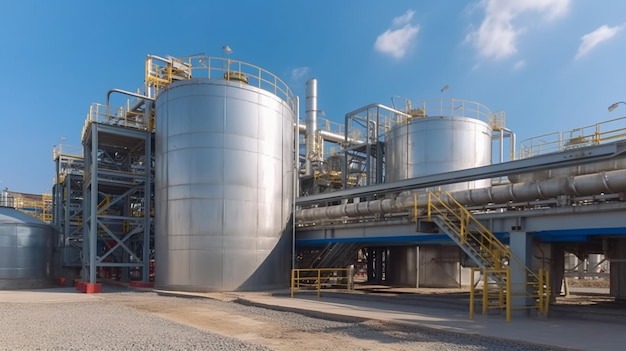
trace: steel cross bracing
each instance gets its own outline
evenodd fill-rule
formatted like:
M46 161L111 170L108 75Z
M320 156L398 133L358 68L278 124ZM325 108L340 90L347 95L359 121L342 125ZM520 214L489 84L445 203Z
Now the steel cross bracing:
M81 267L81 262L80 258L81 256L83 237L82 236L82 202L83 196L82 191L84 164L84 160L82 155L73 155L61 152L57 152L57 147L61 150L60 146L56 146L53 154L56 170L56 175L55 182L53 186L53 225L59 232L59 241L56 245L62 249L61 259L63 267Z
M152 178L153 133L146 129L125 127L92 120L86 127L83 134L83 145L85 157L85 172L83 188L83 232L84 242L83 246L82 279L92 284L96 282L99 267L120 267L122 278L127 279L131 269L141 268L141 281L149 281L149 265L151 250Z

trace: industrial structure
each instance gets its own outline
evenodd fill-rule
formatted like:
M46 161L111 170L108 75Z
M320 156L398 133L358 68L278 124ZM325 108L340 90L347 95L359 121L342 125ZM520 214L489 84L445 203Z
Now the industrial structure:
M68 279L79 278L86 292L99 292L101 279L117 279L174 290L201 291L259 290L288 287L290 268L357 266L367 272L367 282L406 287L437 287L482 286L484 307L534 309L546 314L549 301L559 292L568 254L610 263L610 294L618 300L626 299L626 227L624 193L626 189L626 119L621 118L586 127L527 139L517 144L515 133L506 127L505 115L476 102L457 99L418 101L403 99L402 106L373 103L346 113L343 125L320 117L317 79L306 81L305 119L300 121L299 100L280 78L262 68L241 61L203 55L179 58L148 55L145 62L145 84L138 92L110 89L103 104L92 104L84 124L81 152L71 152L55 146L56 177L51 199L54 257L47 276ZM19 274L5 257L0 264L0 279ZM122 107L110 106L112 94L128 97ZM6 242L14 229L6 228L0 242ZM40 229L31 229L32 240L39 240ZM33 258L48 254L29 250L28 257Z

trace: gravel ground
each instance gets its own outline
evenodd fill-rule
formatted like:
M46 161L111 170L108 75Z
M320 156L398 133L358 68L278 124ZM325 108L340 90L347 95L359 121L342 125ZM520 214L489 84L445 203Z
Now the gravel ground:
M155 316L145 314L137 310L102 300L92 302L35 304L0 304L0 350L270 350L264 347L247 343L191 327Z
M29 303L0 303L0 350L296 350L427 350L432 351L507 350L518 350L541 351L550 349L475 336L387 324L375 321L357 322L342 322L313 318L295 313L278 311L218 300L161 296L151 293L122 292L102 294L100 298L85 302Z

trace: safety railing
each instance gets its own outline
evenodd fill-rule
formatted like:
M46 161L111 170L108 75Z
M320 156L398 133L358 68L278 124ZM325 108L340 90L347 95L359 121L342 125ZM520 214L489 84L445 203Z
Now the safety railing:
M222 79L236 81L268 91L284 100L290 107L292 111L296 111L296 97L286 83L274 74L260 67L241 61L220 57L210 57L203 54L180 58L176 58L168 56L164 58L148 54L146 61L145 78L146 82L158 91L174 81L196 78Z
M465 117L477 119L487 123L494 123L494 113L486 106L477 102L460 99L435 99L416 102L414 101L408 101L404 111L410 116L396 115L399 119L394 122L399 123L404 123L408 120L415 118L434 116L457 117Z
M62 144L58 144L53 146L53 161L57 160L58 157L63 156L68 156L74 158L78 158L83 159L83 151L82 146L78 146Z
M526 158L544 154L564 151L582 147L597 145L608 142L625 139L626 137L626 117L621 117L595 124L566 131L550 133L526 139L520 142L520 158Z
M12 202L9 204L16 209L30 216L41 220L49 223L52 219L52 194L42 194L41 199L29 198L25 198L20 196L16 196L12 197Z
M291 296L293 299L295 292L310 291L316 291L318 299L321 295L321 291L330 289L339 290L354 291L354 286L353 277L354 269L350 268L308 268L304 269L291 269Z
M506 321L510 323L511 319L512 298L511 293L510 267L500 269L490 268L471 268L470 280L472 283L470 289L470 295L469 318L473 320L475 309L476 292L475 275L477 271L482 275L482 290L481 288L482 313L486 314L491 306L500 309L505 309ZM496 276L505 284L490 281L489 276Z
M136 111L132 111L123 106L116 108L106 105L97 103L93 103L89 109L82 132L82 138L85 139L85 135L91 123L96 123L112 125L141 130L150 130L150 118L148 118L142 113Z
M487 261L483 262L491 266L500 262L503 258L509 261L511 254L509 248L496 238L494 234L479 221L462 205L448 192L443 192L439 193L429 192L428 195L427 220L431 222L434 215L439 215L441 219L447 223L449 227L458 229L457 235L461 244L464 245L469 241L474 242L480 245L481 252L476 253Z
M537 304L528 307L536 307L540 314L547 315L549 302L550 292L546 270L541 270L536 274L509 250L511 249L505 245L448 192L429 192L426 216L428 221L440 223L447 234L453 238L473 259L477 260L482 269L488 269L487 273L494 277L495 283L500 285L499 288L511 289L510 277L503 274L500 270L509 268L513 263L522 270L521 274L526 275L526 282L524 287L518 287L517 291L525 291L523 298L532 298ZM418 216L417 197L414 197L414 216ZM434 221L436 216L439 221ZM507 309L512 308L508 304Z

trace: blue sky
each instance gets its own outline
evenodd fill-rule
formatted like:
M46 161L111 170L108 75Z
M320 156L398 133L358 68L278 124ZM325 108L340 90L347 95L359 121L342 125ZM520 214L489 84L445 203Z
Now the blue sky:
M39 193L50 191L54 174L51 147L64 138L64 144L80 145L80 135L90 103L105 101L106 91L112 88L135 90L143 85L145 54L186 56L202 52L212 56L222 56L222 45L229 45L233 51L232 58L260 66L282 77L299 97L304 111L305 80L318 78L319 104L327 118L342 122L346 113L373 102L391 104L392 95L418 100L457 98L477 101L496 111L506 111L507 125L521 139L556 131L567 130L626 115L626 105L609 114L606 107L615 101L626 100L626 1L613 0L501 0L459 1L455 0L405 1L344 0L340 1L150 1L61 1L6 0L0 13L0 65L2 72L0 99L0 187L20 192ZM450 88L442 94L440 90L445 84ZM121 106L122 97L111 102Z

